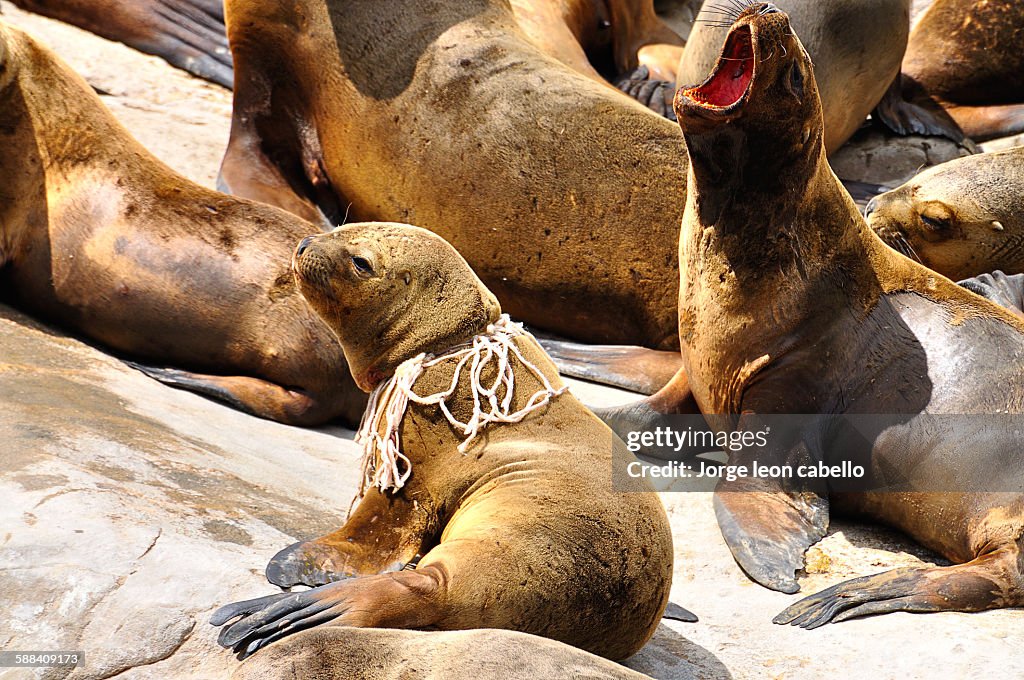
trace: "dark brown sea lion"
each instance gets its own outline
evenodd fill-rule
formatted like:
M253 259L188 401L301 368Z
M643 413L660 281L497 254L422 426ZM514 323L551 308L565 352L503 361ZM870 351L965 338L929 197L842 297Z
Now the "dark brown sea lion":
M974 155L944 163L922 172L905 184L872 200L866 208L868 223L887 244L954 281L997 270L1012 274L1024 272L1024 146L1004 151Z
M233 82L231 57L225 31L222 0L10 0L17 6L79 27L108 39L121 42L140 51L158 56L177 67L230 89Z
M975 611L1024 604L1021 564L1024 506L1019 435L987 429L985 414L1000 414L1018 429L1024 418L1024 324L1015 316L886 247L868 226L826 163L823 116L811 63L784 14L768 3L755 3L735 22L714 71L701 85L680 90L674 103L691 159L688 200L681 235L680 333L683 361L693 395L715 431L747 433L778 414L806 414L766 439L766 446L744 445L729 454L729 464L751 466L757 460L798 465L813 462L827 466L858 462L867 472L861 483L854 474L806 485L775 475L740 474L718 483L714 505L723 535L739 565L758 583L790 594L799 590L793 574L804 565L804 551L826 533L830 510L867 517L893 526L957 564L948 567L904 568L845 582L792 605L774 620L810 628L853 617L895 611ZM855 432L841 425L860 414L874 414L892 425ZM975 414L967 427L955 426L957 414Z
M294 240L310 230L309 224L277 209L213 192L182 178L143 149L114 118L87 84L50 52L16 29L0 24L0 174L5 180L0 206L0 290L22 308L59 323L134 359L183 367L206 374L150 368L154 377L219 398L259 416L296 424L317 424L339 417L356 422L366 399L351 381L339 344L295 289L287 264Z
M225 13L237 72L231 141L222 168L222 186L233 193L275 204L321 224L339 224L344 218L409 221L438 233L461 252L514 318L573 340L675 349L676 344L677 239L685 192L685 154L677 126L538 50L525 36L504 0L395 0L386 14L370 1L305 0L284 4L271 0L228 0Z
M347 226L300 242L293 265L300 290L340 338L357 384L373 393L361 433L366 445L364 492L343 527L331 535L284 549L268 565L268 579L279 585L334 583L299 593L277 595L222 607L211 620L216 626L243 617L222 630L220 643L246 655L282 636L316 624L423 629L505 628L549 637L615 660L631 656L651 637L666 606L672 572L671 530L659 498L641 481L623 493L613 490L610 479L613 445L622 446L609 429L563 388L556 369L533 338L502 317L498 303L452 246L428 231L402 225L372 223Z
M938 100L967 136L978 141L1024 132L1024 52L1019 48L1024 34L1024 3L1014 0L935 0L916 24L910 37L903 65L904 81L904 97L910 101Z
M823 2L819 0L779 0L776 4L789 15L797 32L801 35L814 63L824 109L827 152L833 152L849 139L879 102L900 70L909 32L909 0L861 0L838 2ZM748 4L708 0L703 6L688 40L678 71L677 84L682 86L701 81L715 63L737 6Z

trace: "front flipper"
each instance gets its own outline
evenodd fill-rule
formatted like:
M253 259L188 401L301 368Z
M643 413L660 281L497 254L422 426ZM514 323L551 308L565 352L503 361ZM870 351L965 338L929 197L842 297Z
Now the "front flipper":
M631 98L636 100L654 112L675 122L676 118L672 105L675 93L675 82L651 79L649 70L647 66L640 66L639 68L616 79L613 84L621 91Z
M1009 310L1018 316L1024 318L1024 274L1008 275L998 270L991 273L982 274L972 278L959 281L957 284Z
M923 613L941 611L957 611L972 612L1004 607L1018 606L1022 603L1020 566L1017 560L1018 550L1014 547L986 554L968 563L946 567L918 568L902 568L843 582L793 604L774 618L773 623L813 629L831 622L837 623L848 619L898 611Z
M742 488L749 485L749 479L746 484L721 482L714 493L714 506L716 517L724 538L739 566L753 580L770 589L786 593L799 592L799 585L795 579L795 572L804 567L804 552L826 534L828 523L828 500L810 492L791 493L780 490L754 490Z
M325 412L314 398L297 390L290 390L276 384L257 378L241 376L218 376L195 373L178 369L148 366L128 361L124 363L167 385L194 392L228 404L244 412L260 417L292 425L309 426L323 424L332 416Z
M958 143L964 142L964 132L944 108L925 94L921 87L905 76L898 74L871 115L895 133L902 135L942 136Z
M664 387L681 368L681 358L678 352L660 351L637 346L615 345L590 345L542 337L537 339L563 375L588 381L622 388L642 394L653 394Z
M430 514L428 502L409 501L402 495L392 497L370 488L340 530L314 540L292 544L276 554L266 566L266 577L271 583L285 588L300 584L316 587L346 578L399 571L405 568L423 552L432 535L430 528L436 521ZM387 516L388 522L378 521Z

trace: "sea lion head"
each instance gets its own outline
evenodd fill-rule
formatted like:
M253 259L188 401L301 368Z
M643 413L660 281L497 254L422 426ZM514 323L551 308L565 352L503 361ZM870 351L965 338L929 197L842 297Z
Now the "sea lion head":
M368 392L392 375L399 364L422 353L436 353L474 337L499 318L501 311L498 302L456 250L439 236L420 228L394 223L363 223L341 226L328 233L302 239L293 256L292 269L301 293L339 338L358 387Z
M772 173L801 176L801 165L815 165L823 152L823 116L811 60L792 29L788 16L770 3L754 2L741 12L732 25L721 53L711 73L702 84L679 89L674 100L675 113L685 136L697 184L709 181L719 188L725 182L739 182L746 186L758 184L741 167L753 168L776 187Z
M1007 207L1016 205L1018 197L1009 195L1011 191L1002 172L988 169L974 157L967 157L926 170L905 184L870 200L865 212L869 225L882 240L895 250L954 280L967 278L996 269L1017 271L1024 260L1024 247L1021 242L1016 214Z

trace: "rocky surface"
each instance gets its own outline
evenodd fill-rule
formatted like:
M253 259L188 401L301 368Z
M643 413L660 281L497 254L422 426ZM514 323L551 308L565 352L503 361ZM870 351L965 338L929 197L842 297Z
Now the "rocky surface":
M339 523L356 487L358 454L349 431L338 428L305 430L263 421L150 380L103 352L0 306L0 612L0 650L82 649L87 663L73 672L0 668L0 678L227 678L239 663L215 644L215 630L206 623L215 606L271 592L261 574L267 559L287 543L325 533ZM811 632L771 624L772 616L799 597L770 592L749 582L734 563L718 531L707 493L664 493L677 544L673 600L701 616L699 624L663 623L654 639L628 666L657 678L917 678L977 676L1024 677L1024 612L897 614L833 625ZM86 74L124 123L171 166L211 186L228 131L231 93L181 74L157 60L0 3L5 19L26 28ZM878 527L836 522L827 538L810 550L803 588L807 594L852 577L935 560L908 540ZM574 382L575 391L590 404L622 402L632 395Z

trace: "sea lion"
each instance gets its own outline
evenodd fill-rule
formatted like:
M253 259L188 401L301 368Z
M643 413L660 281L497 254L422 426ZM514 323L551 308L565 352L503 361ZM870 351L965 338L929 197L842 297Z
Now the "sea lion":
M674 104L690 157L689 193L681 234L680 340L689 388L714 431L750 433L778 414L803 414L758 444L745 444L729 454L729 464L751 466L755 461L830 466L858 462L867 473L859 482L853 475L805 485L779 475L738 474L718 482L713 503L723 535L739 565L756 583L790 594L800 589L793 574L804 565L804 550L825 535L830 511L849 513L889 524L954 562L954 566L899 569L842 583L792 605L774 620L810 628L854 617L896 611L976 611L1024 604L1020 556L1024 516L1024 473L1017 435L985 431L983 414L1009 414L1018 429L1024 404L1024 324L1017 317L890 249L871 230L827 164L824 142L824 119L812 65L784 13L768 3L754 3L735 22L712 73L700 85L679 90ZM860 413L892 424L851 431L847 424ZM971 429L947 426L964 413L975 414Z
M65 22L146 53L158 56L174 66L230 89L233 83L231 58L225 30L222 0L11 0L13 4L26 10Z
M796 31L801 36L814 63L824 109L827 152L832 153L849 139L879 102L899 72L909 33L909 0L857 0L850 2L822 2L818 0L780 0L775 4L789 15ZM686 45L678 71L677 84L682 87L702 80L718 58L724 39L738 6L747 2L730 4L712 1L704 3Z
M1024 146L1003 151L973 155L938 165L921 172L907 183L872 200L867 206L865 214L871 227L888 245L955 281L999 269L1013 275L1024 271Z
M294 424L315 425L340 417L356 423L366 401L348 374L340 345L297 292L286 264L295 239L310 231L309 224L283 211L205 189L181 177L146 151L112 116L89 86L55 55L18 30L0 24L0 169L6 198L0 204L0 289L19 307L64 326L133 359L177 366L211 375L168 369L146 369L153 377L218 398L257 415Z
M655 14L654 0L510 0L516 20L526 35L539 49L580 73L603 83L616 84L628 94L661 115L671 111L671 99L675 87L664 88L661 84L675 83L675 73L684 41ZM622 87L636 78L640 67L650 86Z
M1020 39L1024 31L1024 2L961 0L935 0L920 18L910 36L903 64L903 97L909 101L928 105L936 99L969 138L980 141L1024 132L1024 55L1020 49Z
M566 678L585 678L589 680L651 680L647 676L603 658L559 642L514 631L495 629L426 632L407 630L340 627L318 627L288 637L243 662L231 676L231 680L293 680L297 677L323 679L358 678L362 680L473 680L499 677L506 680L562 680Z
M351 220L399 220L433 230L458 248L513 317L566 338L593 343L628 344L674 350L678 343L675 298L678 279L676 245L685 192L685 154L677 126L543 53L526 38L504 0L439 1L395 0L384 15L375 3L308 0L282 4L273 0L228 0L226 18L235 63L236 83L231 138L221 171L222 189L269 203L328 226Z
M360 434L365 446L363 492L344 526L330 535L286 548L271 561L266 572L272 583L287 587L301 582L319 588L228 605L212 616L214 626L243 617L222 630L219 643L247 655L283 635L317 624L423 629L505 628L549 637L615 660L634 654L653 634L667 602L672 572L672 544L669 523L659 499L644 482L636 481L623 493L613 490L610 478L613 446L623 446L604 424L564 389L556 369L532 336L502 316L499 304L453 247L432 233L402 224L353 224L300 242L292 265L302 293L339 338L358 386L373 392Z

